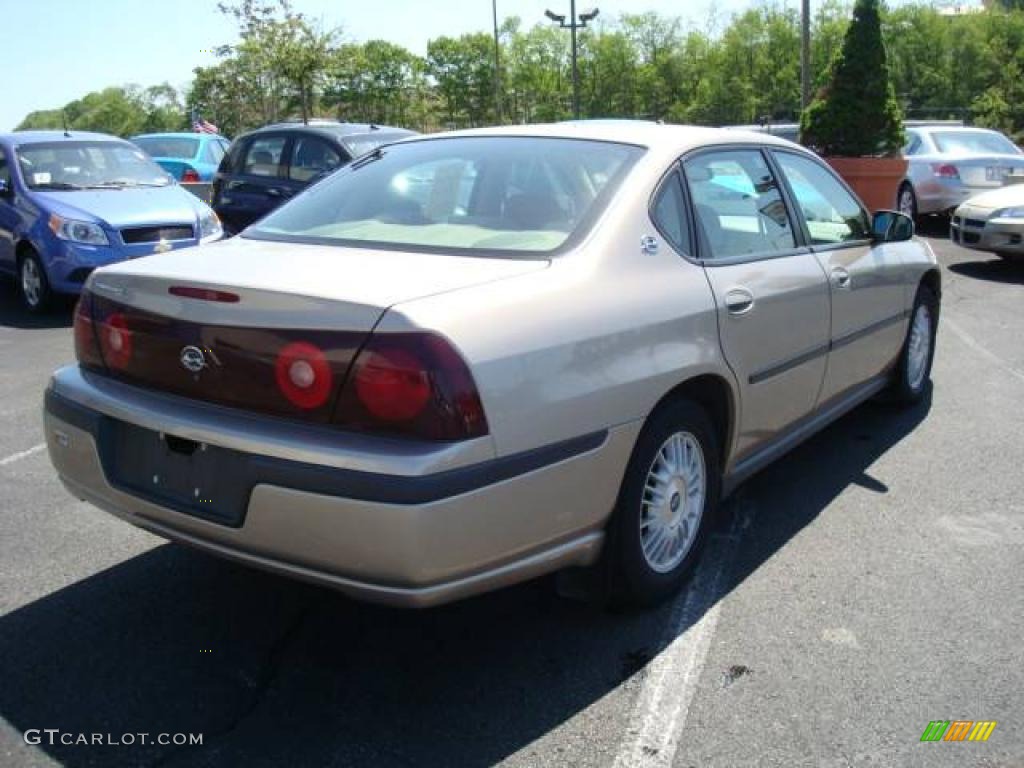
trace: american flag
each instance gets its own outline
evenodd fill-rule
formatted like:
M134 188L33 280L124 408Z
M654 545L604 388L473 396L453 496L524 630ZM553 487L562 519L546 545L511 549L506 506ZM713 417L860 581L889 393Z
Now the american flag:
M193 119L192 128L193 132L212 134L216 134L219 132L217 126L200 117Z

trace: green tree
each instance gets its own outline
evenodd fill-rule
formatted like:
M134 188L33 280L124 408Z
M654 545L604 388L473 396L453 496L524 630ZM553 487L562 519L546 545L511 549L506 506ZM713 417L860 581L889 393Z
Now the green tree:
M862 156L897 153L903 145L902 120L890 77L882 35L878 0L857 0L841 51L833 63L830 81L803 113L801 127L801 140L826 155L841 156Z

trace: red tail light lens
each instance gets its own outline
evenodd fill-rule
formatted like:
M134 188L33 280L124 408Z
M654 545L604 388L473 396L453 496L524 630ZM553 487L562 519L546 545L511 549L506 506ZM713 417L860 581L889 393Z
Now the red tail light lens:
M184 183L197 183L201 181L200 177L197 171L193 169L189 168L184 171L181 180Z
M487 435L488 428L478 390L470 372L462 358L447 340L429 333L374 334L357 357L335 413L334 422L342 426L377 432L389 432L431 440L461 440Z
M315 409L324 405L330 397L333 386L333 375L331 367L323 351L311 343L303 342L293 342L284 347L278 355L275 365L275 376L278 387L283 395L294 405L305 410Z
M124 314L117 312L102 320L98 327L98 332L103 358L108 366L115 369L123 369L127 367L132 358L132 334Z
M74 315L74 338L76 358L80 364L88 367L103 368L103 361L97 341L93 319L93 305L92 294L87 290L83 290L77 303Z
M957 167L950 164L933 164L932 167L933 174L937 177L951 179L960 179Z

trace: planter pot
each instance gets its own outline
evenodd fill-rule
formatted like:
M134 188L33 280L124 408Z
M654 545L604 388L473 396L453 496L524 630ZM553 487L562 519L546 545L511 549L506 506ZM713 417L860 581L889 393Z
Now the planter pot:
M841 176L860 198L872 213L880 209L898 210L898 189L905 176L908 164L904 157L825 157L826 162Z

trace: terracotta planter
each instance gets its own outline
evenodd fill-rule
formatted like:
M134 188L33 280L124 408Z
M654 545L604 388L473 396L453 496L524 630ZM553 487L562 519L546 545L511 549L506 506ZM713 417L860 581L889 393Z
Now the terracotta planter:
M861 199L872 213L881 209L898 210L897 196L900 183L905 177L908 161L902 157L859 157L855 158L839 157L825 157L826 162L840 175Z

